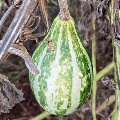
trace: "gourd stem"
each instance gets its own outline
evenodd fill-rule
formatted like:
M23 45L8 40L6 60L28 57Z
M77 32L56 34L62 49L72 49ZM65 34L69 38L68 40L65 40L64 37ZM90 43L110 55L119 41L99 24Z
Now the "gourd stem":
M68 8L67 0L58 0L60 9L59 15L60 19L65 20L66 20L70 19L70 14Z

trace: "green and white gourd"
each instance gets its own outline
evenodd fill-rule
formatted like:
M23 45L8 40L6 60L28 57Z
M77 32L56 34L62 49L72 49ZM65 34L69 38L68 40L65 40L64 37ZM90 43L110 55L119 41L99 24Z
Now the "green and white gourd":
M91 86L92 72L92 67L90 59L82 43L77 34L75 27L74 21L72 17L71 16L69 20L61 20L59 16L57 16L53 22L53 23L47 35L42 43L38 46L33 55L32 58L40 73L38 76L34 76L31 72L29 76L30 80L30 84L33 92L37 101L43 109L54 115L64 115L71 114L82 106L88 97L90 93Z

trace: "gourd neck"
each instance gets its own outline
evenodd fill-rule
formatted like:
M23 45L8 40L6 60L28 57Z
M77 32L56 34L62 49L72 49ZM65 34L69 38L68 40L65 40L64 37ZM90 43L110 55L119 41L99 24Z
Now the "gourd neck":
M69 20L70 18L70 14L68 8L67 0L58 0L60 9L59 15L60 19L65 20Z

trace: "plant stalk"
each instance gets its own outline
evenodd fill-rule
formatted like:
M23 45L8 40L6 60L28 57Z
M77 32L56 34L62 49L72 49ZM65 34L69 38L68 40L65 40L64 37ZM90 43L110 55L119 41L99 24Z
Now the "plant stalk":
M43 0L38 0L39 2L39 4L43 17L46 28L47 29L46 32L47 33L49 29L48 16L47 12L46 11L46 7L45 9L46 5L45 7L45 1Z
M59 15L60 19L65 20L69 20L70 19L70 15L68 7L67 0L58 0L59 5L60 9Z
M119 120L120 116L120 92L119 88L120 74L120 50L116 44L114 42L114 54L115 68L114 67L115 71L114 69L115 78L114 76L116 84L115 89L116 96L115 107L115 111L116 111L113 115L115 116L111 119L114 120Z
M107 74L114 69L114 62L112 62L108 65L98 73L96 74L95 81L97 82Z
M50 113L46 112L44 112L34 118L30 119L33 120L42 120L50 115Z
M119 4L119 0L111 0L110 10L111 14L110 12L111 16L111 27L112 31L111 31L113 43L113 56L115 64L114 67L114 78L116 83L115 90L116 98L115 105L115 109L114 107L115 111L113 115L112 114L112 119L110 120L120 120L120 49L117 45L116 43L118 40L116 37L116 32L120 32L118 31L114 31L116 30L112 29L112 25L114 25L114 29L116 27L120 27L116 25L119 25L115 22L118 22L115 20L120 19L120 15Z
M93 35L92 46L92 58L93 72L93 78L92 91L92 110L93 120L96 120L96 97L97 85L97 81L95 81L95 77L97 72L96 71L96 36L95 31ZM95 21L93 17L92 18L92 22L93 30L96 31Z

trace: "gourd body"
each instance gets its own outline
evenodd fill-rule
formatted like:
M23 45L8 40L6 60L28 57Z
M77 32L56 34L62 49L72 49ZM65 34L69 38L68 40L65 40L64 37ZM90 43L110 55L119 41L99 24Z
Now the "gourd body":
M52 114L57 115L64 115L72 113L78 109L86 100L87 99L90 92L91 86L92 72L92 68L91 63L89 57L78 36L74 25L74 21L71 17L69 20L65 21L61 20L58 15L54 21L52 25L50 30L42 43L38 46L33 55L32 58L40 73L38 76L34 76L34 75L30 73L30 84L33 91L36 99L42 108Z

